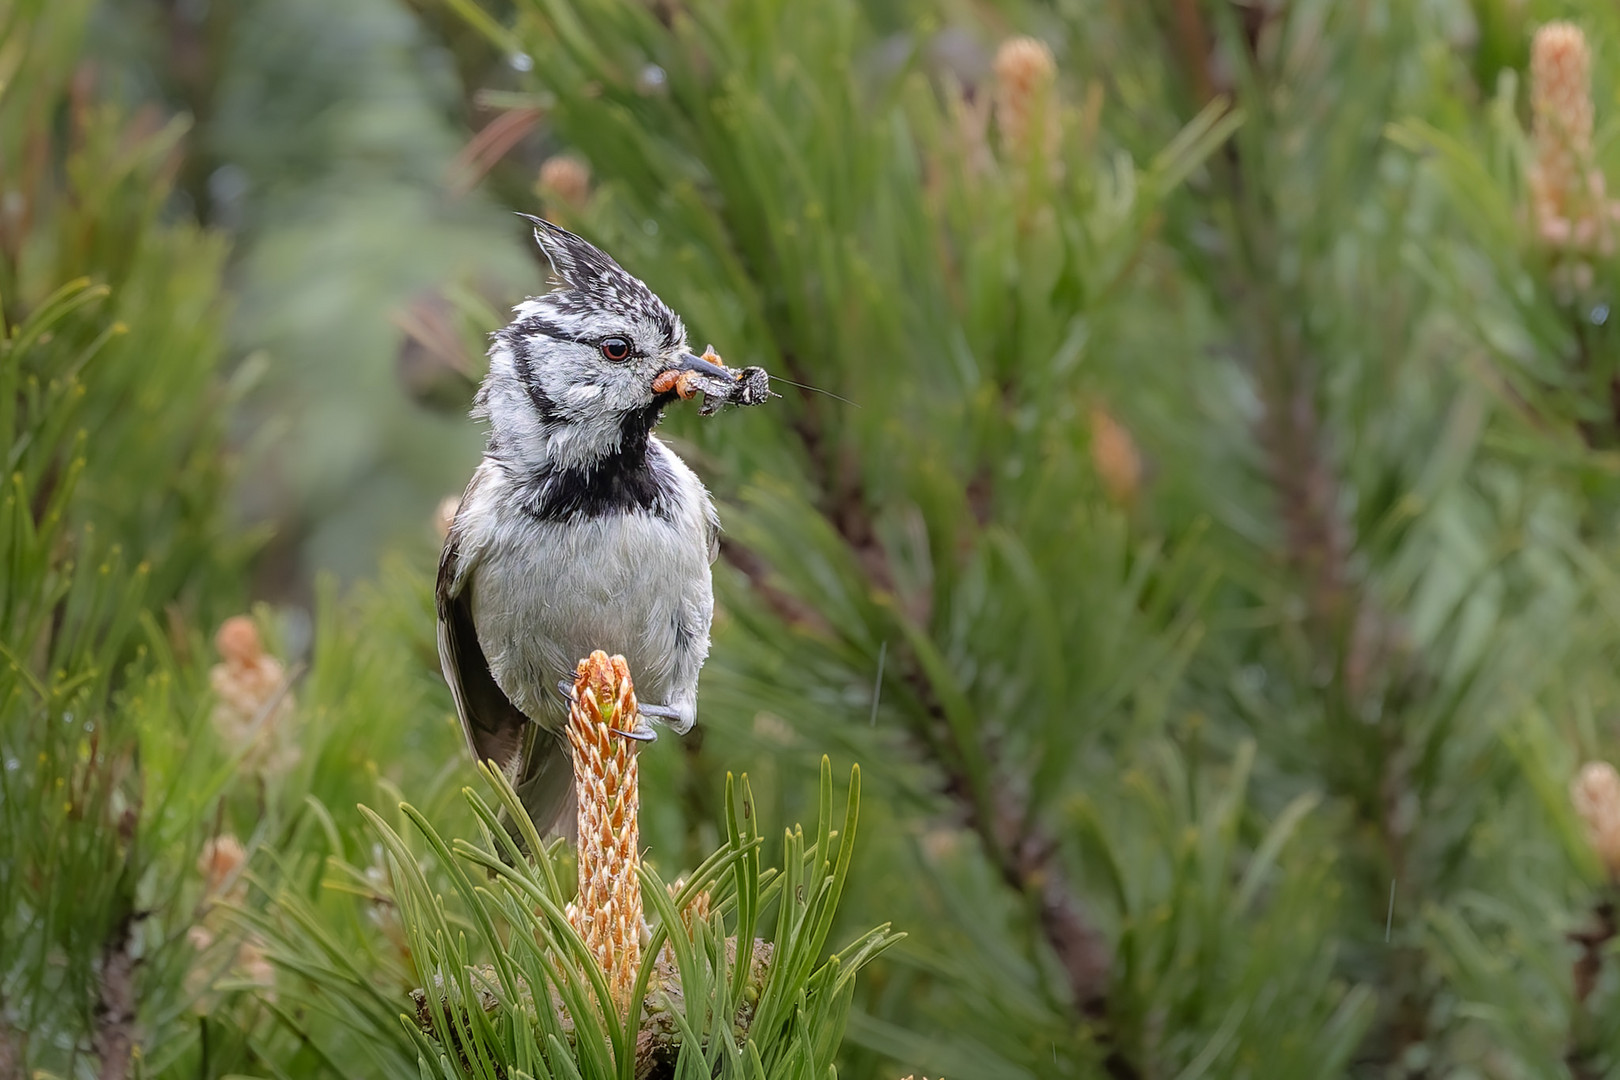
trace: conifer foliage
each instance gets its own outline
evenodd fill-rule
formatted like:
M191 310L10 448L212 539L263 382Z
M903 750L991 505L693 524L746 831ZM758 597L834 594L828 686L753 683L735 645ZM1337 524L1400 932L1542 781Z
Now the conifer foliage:
M0 230L0 446L6 465L0 501L0 1074L126 1076L128 1062L182 1026L190 899L184 887L202 839L204 803L171 788L188 732L204 714L200 689L178 677L173 654L192 645L182 627L232 597L242 547L223 528L220 438L229 389L220 381L223 244L193 227L159 219L183 123L131 117L101 102L89 71L76 69L89 4L10 4L0 16L4 74L0 81L0 166L6 208Z
M94 20L138 3L22 0L0 6L0 890L0 1077L863 1078L1603 1077L1620 1070L1620 545L1620 342L1617 338L1620 8L1539 0L937 4L767 0L411 0L439 87L455 64L474 125L444 197L486 192L584 233L644 279L734 366L763 365L781 399L704 419L675 409L665 426L723 503L716 631L693 734L632 744L635 672L602 653L582 660L572 713L580 845L535 835L504 777L468 762L434 652L429 513L369 582L316 585L313 612L245 604L255 538L230 522L227 425L266 360L228 358L227 246L173 190L201 152L230 153L195 79L201 127L119 98ZM421 401L459 400L498 304L460 280L400 321L456 363ZM364 146L409 151L410 133L377 131ZM268 3L238 25L274 27Z
M1593 854L1608 851L1608 772L1580 760L1614 752L1611 532L1614 371L1607 344L1615 215L1607 195L1601 55L1617 43L1615 13L1599 5L1075 3L994 18L854 5L516 4L508 14L454 0L533 90L511 106L544 110L570 162L589 162L587 195L538 186L551 209L619 253L729 356L841 397L781 386L781 409L680 431L710 452L727 502L725 615L706 700L717 725L791 759L834 740L869 762L896 804L862 894L913 935L861 992L848 1067L880 1073L884 1062L973 1076L1320 1076L1390 1069L1437 1075L1601 1075L1616 1065L1612 901Z

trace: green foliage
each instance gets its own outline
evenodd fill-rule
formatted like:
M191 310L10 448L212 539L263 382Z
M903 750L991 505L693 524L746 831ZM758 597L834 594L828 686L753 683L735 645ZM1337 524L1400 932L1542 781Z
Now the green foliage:
M245 548L223 527L220 411L230 400L217 375L222 246L216 238L159 221L166 171L182 126L138 129L69 82L86 5L22 5L7 8L0 127L9 215L0 263L4 339L0 347L0 443L7 464L0 504L0 918L0 1043L19 1070L70 1073L85 1056L120 1059L149 1038L162 1040L184 1024L186 944L194 896L178 866L189 866L206 823L207 801L181 807L167 767L184 759L207 710L198 686L183 675L173 653L192 646L183 619L228 603Z
M1107 790L1110 754L1136 754L1169 725L1181 672L1198 645L1211 572L1194 554L1198 534L1143 536L1108 498L1088 455L1095 412L1114 392L1102 364L1150 303L1135 287L1156 219L1174 190L1242 121L1224 102L1213 102L1138 165L1096 129L1097 114L1051 102L1056 138L1021 143L974 122L955 75L933 61L920 24L886 67L873 66L879 31L855 4L681 10L666 22L637 4L521 5L500 46L532 55L558 130L605 178L582 221L728 357L838 391L860 407L787 389L782 405L690 434L716 457L710 473L728 494L727 549L751 580L727 577L727 618L707 699L728 711L765 711L793 720L811 743L832 738L898 766L885 777L925 806L941 781L981 847L928 869L933 890L876 890L870 903L908 906L919 934L885 998L910 1018L933 1017L924 1039L872 1017L855 1037L920 1070L1012 1076L1092 1065L1211 1069L1271 1036L1233 1002L1228 985L1289 985L1287 1028L1315 1063L1327 1038L1343 1061L1366 1024L1365 995L1346 996L1313 924L1293 927L1293 949L1256 941L1274 904L1320 880L1321 868L1267 860L1286 875L1269 904L1197 881L1221 881L1219 843L1262 842L1241 780L1203 859L1117 860L1117 924L1126 935L1110 990L1083 954L1110 948L1072 883L1101 869L1064 843L1075 790ZM1158 771L1138 775L1153 813L1168 818L1152 839L1180 849L1176 791ZM1132 848L1112 801L1095 849ZM1017 911L1023 905L1074 950L1056 957ZM1189 923L1148 917L1196 897L1204 916ZM1202 947L1180 938L1201 925L1220 926ZM1194 965L1184 991L1159 968ZM668 86L645 91L644 66L662 69ZM976 1002L1006 1024L969 1022Z
M329 13L318 3L233 10L218 102L184 158L181 122L134 122L74 77L88 8L26 0L0 13L0 401L0 722L0 1062L56 1077L138 1067L149 1076L630 1076L639 1031L681 1036L675 1075L1040 1077L1603 1077L1620 1064L1615 878L1569 800L1581 762L1619 756L1615 248L1551 241L1530 201L1535 157L1525 71L1537 26L1573 17L1594 50L1594 169L1618 176L1620 16L1611 5L1540 0L998 5L523 0ZM242 743L229 734L202 633L240 605L245 539L223 525L221 425L263 363L275 365L281 401L304 400L294 481L319 548L380 521L418 519L396 477L466 474L436 447L474 437L465 425L405 413L376 344L400 289L434 283L487 331L502 305L484 274L406 254L443 163L449 64L418 45L436 27L485 129L446 187L493 166L491 191L532 213L538 157L562 149L591 163L589 198L542 207L648 280L731 364L764 364L783 399L706 422L674 409L667 428L725 504L720 606L697 739L663 740L643 756L645 887L656 927L642 975L659 1008L618 1025L565 917L567 857L515 860L471 778L435 664L427 526L361 590L318 587L311 632L294 609L255 612L282 676ZM186 224L170 175L200 204L210 155L271 178L248 206L245 338L279 351L220 379L222 240ZM859 758L868 779L859 852L833 818L826 752ZM1026 49L1020 116L993 53L1017 27L1053 50ZM524 266L515 237L497 253L456 211L436 221L489 266ZM216 883L196 861L209 837L241 837L247 863ZM760 984L724 943L759 925L777 950ZM761 802L716 806L723 776L746 765ZM708 882L715 914L686 934L678 906ZM814 814L817 835L756 836L755 823ZM411 224L375 243L366 221L390 214ZM535 131L494 167L493 137ZM661 883L697 865L674 901Z
M641 1069L666 1068L657 1075L804 1078L825 1076L841 1037L857 971L899 938L882 926L822 960L851 859L860 775L855 772L841 829L832 829L832 777L823 759L820 824L812 844L798 828L786 833L782 869L762 871L755 812L745 777L740 798L727 783L728 843L671 890L651 867L642 866L642 895L655 917L632 996L648 1004L621 1018L603 973L564 909L573 893L557 845L542 844L504 776L483 771L499 802L523 825L534 860L525 859L490 805L470 788L463 792L480 825L481 842L446 841L422 813L405 803L399 808L420 843L414 846L374 812L364 815L384 853L385 876L334 861L337 883L396 913L411 976L417 984L414 1015L401 1012L402 999L377 988L375 967L354 958L302 895L284 888L264 915L244 908L239 916L274 946L276 963L305 981L387 1075L406 1075L413 1059L423 1076L631 1078ZM772 906L777 911L775 931L752 957L735 942L749 942ZM702 893L712 897L708 920L685 920L682 913Z
M501 53L532 57L532 103L598 179L587 205L555 209L644 277L726 356L851 398L858 406L784 386L777 408L676 426L727 500L723 625L705 687L705 724L727 741L795 761L831 742L859 753L893 789L892 821L873 865L906 865L907 875L867 873L860 901L915 933L865 984L846 1067L860 1076L912 1070L982 1076L1328 1075L1372 1060L1460 1075L1502 1060L1509 1075L1598 1074L1616 1059L1604 1013L1615 981L1589 854L1568 809L1567 781L1579 757L1613 751L1612 479L1608 254L1573 308L1570 269L1528 228L1523 63L1536 21L1578 9L1567 5L1238 4L1006 6L1007 23L1036 27L1058 57L1051 138L1019 138L1049 113L1010 124L990 54L1005 23L920 6L521 2L502 17L455 0ZM1614 91L1598 62L1599 160L1613 156ZM1598 57L1612 49L1614 14L1584 5ZM1598 959L1596 989L1574 989L1582 948ZM1507 870L1535 850L1536 874Z

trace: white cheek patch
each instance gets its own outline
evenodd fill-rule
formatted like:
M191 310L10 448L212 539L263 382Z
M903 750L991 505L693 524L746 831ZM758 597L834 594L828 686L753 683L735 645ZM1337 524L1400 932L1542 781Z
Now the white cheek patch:
M608 416L587 422L577 422L553 427L544 435L546 460L565 468L592 468L603 456L616 450L620 444L621 433L617 422Z
M599 385L587 383L581 383L568 387L563 396L563 400L569 405L576 407L584 407L604 397L604 388Z

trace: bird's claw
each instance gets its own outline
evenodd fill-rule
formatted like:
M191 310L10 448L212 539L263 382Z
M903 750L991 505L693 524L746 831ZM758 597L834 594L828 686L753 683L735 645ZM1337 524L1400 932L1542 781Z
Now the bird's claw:
M648 717L672 725L678 734L683 734L691 726L677 709L662 705L643 703L638 705L637 723L633 730L627 731L616 728L609 728L614 734L640 742L650 743L656 741L658 734L655 728L641 717ZM557 684L557 691L569 704L577 701L574 684L566 680L560 680Z
M670 726L679 735L683 735L693 727L692 719L677 708L664 705L641 703L638 712Z
M639 724L633 731L624 731L617 728L609 728L613 733L622 737L640 742L650 743L657 740L657 732L649 725Z

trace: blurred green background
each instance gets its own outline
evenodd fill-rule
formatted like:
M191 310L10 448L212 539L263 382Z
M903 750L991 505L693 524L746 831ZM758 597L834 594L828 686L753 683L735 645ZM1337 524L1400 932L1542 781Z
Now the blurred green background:
M437 669L431 592L442 511L476 466L484 435L466 416L486 338L547 275L518 212L542 213L600 244L681 312L697 344L780 375L780 401L707 419L677 408L661 429L715 492L726 530L698 729L642 756L647 861L671 881L723 843L726 774L749 774L771 862L788 849L777 830L817 818L821 757L864 770L860 839L831 949L884 922L908 936L862 973L807 1076L1192 1080L1202 1077L1620 1077L1620 778L1605 763L1620 754L1620 338L1616 338L1620 9L1605 0L1125 0L846 2L635 0L0 0L0 450L0 1077L519 1075L514 1066L422 1057L408 992L424 985L386 856L359 803L407 835L406 800L452 837L478 831L460 789L478 784ZM421 874L465 927L447 864L420 844Z

